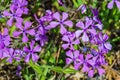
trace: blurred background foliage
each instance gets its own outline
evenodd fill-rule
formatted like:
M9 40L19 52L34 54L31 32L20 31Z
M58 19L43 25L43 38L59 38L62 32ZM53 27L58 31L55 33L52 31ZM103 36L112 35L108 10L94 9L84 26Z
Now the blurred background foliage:
M91 16L92 14L89 8L91 5L93 8L97 8L99 12L99 17L101 20L103 24L103 32L107 33L110 37L109 41L111 42L112 46L113 46L111 51L110 51L106 57L109 64L110 68L107 67L106 72L106 74L109 80L113 80L114 76L112 75L119 75L119 73L117 71L115 74L115 71L120 70L120 10L114 4L114 8L110 10L110 9L107 8L108 1L109 2L112 0L63 0L64 5L62 6L59 5L57 1L58 0L28 0L29 4L28 7L30 10L29 14L23 18L33 21L33 23L36 23L33 14L36 13L39 18L45 14L45 10L47 10L49 9L55 12L56 11L60 11L60 12L64 11L70 13L70 17L71 15L74 21L74 19L78 19L78 20L84 17L85 16ZM61 48L61 43L63 43L58 40L60 40L60 36L56 30L53 30L54 34L50 37L49 44L46 45L42 50L42 51L39 56L40 56L40 59L38 63L33 63L31 60L30 63L24 63L20 62L20 63L15 63L11 65L17 66L19 64L22 66L21 75L20 79L22 78L26 80L77 80L74 76L78 75L82 78L79 80L84 79L82 80L86 79L86 74L80 73L82 72L75 71L71 65L65 65L65 53ZM11 2L11 0L0 0L0 29L6 27L6 20L2 15L2 11L8 8ZM79 10L76 14L76 10L80 7L79 6L83 4L86 4L87 6L87 11L85 14L81 14L81 13ZM10 27L10 34L12 34L12 33L15 29L14 27ZM3 59L1 62L1 67L3 67L4 61ZM111 68L115 69L113 71L110 75L110 72L108 71L112 71ZM100 77L96 77L95 79L97 80L99 78L100 80ZM6 71L5 74L8 74L8 71L4 70ZM5 69L1 68L0 69L2 71ZM6 66L9 66L9 64L6 64ZM4 77L5 76L0 76L0 77ZM106 77L104 76L103 76L104 78ZM10 76L12 75L7 75ZM120 80L120 78L118 79L119 80Z

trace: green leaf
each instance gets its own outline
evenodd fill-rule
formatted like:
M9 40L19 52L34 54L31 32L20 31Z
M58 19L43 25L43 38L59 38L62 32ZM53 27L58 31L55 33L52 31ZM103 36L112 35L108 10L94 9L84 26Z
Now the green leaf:
M84 0L77 0L79 6L82 5Z
M79 6L77 2L75 1L77 0L72 0L75 7L76 8L80 7Z
M75 73L78 71L70 68L68 68L62 71L66 74Z
M34 64L32 60L30 60L29 64L37 73L42 74L42 72L43 74L42 69L38 64Z
M63 69L60 67L51 67L51 71L52 70L59 73L63 73Z
M43 73L41 79L41 80L45 80L47 77L46 76L49 70L49 67L47 65L43 65L45 66L41 66L44 68Z
M5 18L0 18L0 22L3 23L7 22L6 21Z
M120 37L118 37L113 39L112 38L112 42L120 41Z
M11 37L13 33L16 28L16 26L12 26L10 30L10 35Z

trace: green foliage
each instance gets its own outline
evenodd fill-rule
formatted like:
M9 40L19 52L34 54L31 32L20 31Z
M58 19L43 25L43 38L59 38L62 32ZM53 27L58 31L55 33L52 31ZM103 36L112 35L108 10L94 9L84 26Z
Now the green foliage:
M58 54L58 50L60 46L57 45L60 44L59 40L59 29L52 29L51 32L53 33L52 36L48 36L52 39L51 40L45 47L42 47L46 50L44 51L46 52L40 53L40 59L38 63L34 63L31 59L30 62L26 65L29 65L29 67L23 67L22 74L25 80L32 80L36 79L41 80L55 80L55 78L59 76L61 74L75 74L77 71L71 68L69 68L69 66L65 68L66 65L65 60L65 51L61 50L59 56ZM103 26L104 24L103 29L110 35L111 40L109 41L113 44L113 48L117 46L115 43L118 42L120 42L120 36L118 32L117 34L117 29L119 32L120 28L120 12L116 6L114 4L114 8L111 10L110 11L107 7L107 3L106 0L103 0L103 2L99 0L89 0L89 2L86 1L88 0L70 0L72 4L72 7L68 8L70 7L59 6L57 0L52 0L52 4L51 2L52 7L55 7L55 10L70 12L72 12L72 10L76 10L80 5L85 4L89 7L92 6L93 8L97 8L99 11L99 18L102 20ZM45 1L41 0L37 0L33 1L31 13L35 13L41 8L42 4ZM4 2L1 2L3 0L0 0L0 7L0 11L7 9L11 2L11 0L4 0ZM80 14L80 12L78 12L78 19L81 18L83 18L83 15L87 15L90 16L92 15L90 11L90 9L89 9L86 11L90 14ZM12 36L12 34L16 28L14 27L16 26L12 26L11 28L10 26L10 36ZM7 20L4 18L0 18L0 23L5 24ZM25 22L27 20L33 20L33 16L32 16L25 18ZM107 55L107 57L111 56L111 52L110 51ZM77 49L78 49L79 46L75 45L74 48ZM61 80L65 80L64 76L63 78L62 76ZM74 31L70 28L69 29L70 31ZM55 75L55 72L58 75L58 76ZM69 4L64 4L67 5L69 6ZM115 33L116 33L116 35L112 34ZM58 58L58 62L57 63L57 58ZM54 36L54 35L58 35L58 36ZM41 9L45 10L44 8ZM54 8L50 8L53 9L54 11ZM31 6L32 5L28 6L31 7ZM56 42L56 43L53 42L57 41ZM57 57L58 55L59 57ZM16 64L15 62L14 64ZM112 36L113 35L115 36Z

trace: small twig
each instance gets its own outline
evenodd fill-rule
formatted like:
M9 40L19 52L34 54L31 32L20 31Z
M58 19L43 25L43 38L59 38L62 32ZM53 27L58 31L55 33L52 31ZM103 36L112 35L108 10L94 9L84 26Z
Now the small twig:
M116 58L110 67L111 69L113 67L117 59Z
M58 63L58 61L60 54L61 47L59 47L56 58L56 63Z

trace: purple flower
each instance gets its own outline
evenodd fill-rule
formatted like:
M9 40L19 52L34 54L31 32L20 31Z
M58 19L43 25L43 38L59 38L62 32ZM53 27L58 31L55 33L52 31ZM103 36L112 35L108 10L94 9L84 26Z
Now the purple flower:
M14 10L21 9L21 10L24 14L28 14L28 8L26 7L28 4L29 3L25 0L13 0L12 3L12 5L10 7Z
M91 7L90 8L93 15L93 20L99 23L100 25L101 23L101 22L99 18L98 17L98 10Z
M25 56L25 52L21 50L17 49L16 48L15 53L20 56L20 58L24 57Z
M102 75L105 73L105 70L102 68L101 67L98 63L95 63L92 68L92 69L88 71L88 75L89 77L93 77L94 75L95 70L97 70L99 75L101 76Z
M90 36L90 43L96 45L97 45L100 43L98 42L99 40L98 34L93 35L92 33Z
M66 42L67 43L62 44L62 46L64 49L68 49L66 48L70 47L70 49L74 49L73 45L75 44L79 44L79 42L80 44L79 39L75 39L75 34L74 33L70 33L65 35L62 37L62 40Z
M84 4L80 5L80 6L77 10L78 12L80 9L83 15L85 13L87 9L86 10L86 6L87 5Z
M87 35L88 33L89 32L93 34L96 34L96 31L93 29L89 29L90 25L92 24L92 20L88 20L85 22L85 26L84 23L81 21L80 21L75 25L78 27L82 29L83 30L78 30L75 32L77 39L83 32L82 41L85 42L89 41L89 36Z
M36 35L35 36L35 40L40 42L40 45L43 46L44 46L45 42L49 41L48 40L48 37L46 36L46 32L44 28L43 27L39 27L39 28Z
M63 0L57 0L60 5L64 5Z
M9 48L6 54L7 60L8 62L12 63L13 59L18 60L16 61L20 61L20 59L19 55L16 54L14 49L13 48Z
M53 14L53 18L57 20L59 22L53 21L50 23L50 27L48 28L52 29L50 28L54 28L59 25L60 25L60 33L63 34L67 32L66 27L65 29L64 25L71 27L73 26L73 22L69 20L65 20L68 18L68 13L64 12L62 14L62 20L60 14L60 13L57 12Z
M30 29L30 26L33 24L31 22L27 21L24 23L24 27L22 26L22 22L16 23L17 28L21 29L19 30L21 31L14 31L13 34L15 37L20 36L18 35L23 34L22 42L23 40L23 42L27 42L28 40L28 38L26 34L28 34L32 36L35 35L35 30L34 29Z
M8 33L8 29L6 28L4 28L4 32L2 33L0 33L0 48L4 48L5 46L9 46L10 42L10 37Z
M97 9L93 9L91 6L90 8L93 15L93 24L94 22L93 26L99 28L101 31L103 26L103 25L101 21L98 17L98 10ZM96 23L97 23L97 24L96 25Z
M75 66L76 69L79 69L80 65L83 65L82 71L84 72L88 72L89 71L89 67L93 65L95 63L92 61L92 57L94 57L90 54L87 54L85 58L84 59L84 55L82 54L80 54L77 60L78 60L78 61Z
M39 57L39 56L34 53L40 52L41 48L38 44L36 47L34 47L35 43L35 41L31 41L30 46L30 48L29 48L25 46L24 48L24 52L28 53L25 58L25 62L29 62L30 60L31 55L32 56L32 60L35 62L37 62L37 61Z
M21 20L22 21L21 15L22 17L22 13L21 9L17 9L16 11L10 8L11 12L10 14L6 9L3 13L3 15L7 17L11 17L10 18L7 22L8 27L9 26L12 26L13 21L16 20L18 24Z
M47 31L47 26L45 24L46 21L50 22L48 21L51 20L46 17L48 16L43 16L42 18L38 19L35 13L34 16L37 22L39 23L37 27L39 29L38 32L40 30L42 35L45 35ZM48 29L49 29L49 28L48 27Z
M53 12L50 10L46 10L46 15L40 18L41 21L48 21L49 22L53 20Z
M100 51L107 49L107 50L111 50L112 46L111 46L110 42L106 42L108 39L108 35L106 34L105 33L102 37L102 32L100 32L99 35L99 42L98 40L99 44L98 47Z
M77 50L70 50L66 52L66 56L69 58L66 58L66 64L69 64L73 62L75 66L78 56L79 56L79 51Z
M20 65L18 66L17 67L16 75L19 76L21 75L20 72L22 68Z
M93 67L88 71L88 75L89 77L93 77L94 75L95 70L97 70L99 75L101 76L102 75L106 72L104 71L106 70L102 69L102 65L106 65L107 63L106 64L104 56L102 52L98 52L94 50L91 51L97 55L94 57L93 57L92 61L95 63L91 66ZM93 52L93 51L94 51L95 52Z
M0 48L0 58L3 59L6 57L7 52L7 48L5 46L4 48Z
M116 0L111 0L113 1L109 2L107 7L110 9L112 9L114 4L115 2L116 4L118 9L119 8L120 10L120 1Z
M106 64L104 55L103 51L97 51L93 49L92 48L91 53L94 57L93 58L93 62L95 63L99 63L101 65L105 65Z

